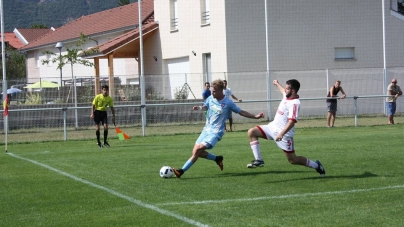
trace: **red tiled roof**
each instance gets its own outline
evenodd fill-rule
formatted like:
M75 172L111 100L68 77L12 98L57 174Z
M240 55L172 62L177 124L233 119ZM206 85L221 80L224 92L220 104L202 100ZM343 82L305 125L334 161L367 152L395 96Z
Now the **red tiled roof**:
M138 11L138 2L130 4L81 17L57 29L53 32L49 33L30 43L23 47L22 50L29 50L63 41L69 41L78 39L80 37L80 33L90 36L108 32L121 31L127 29L133 29L139 24L138 19L139 16ZM142 12L143 22L154 13L154 0L142 0Z
M97 56L104 56L134 41L139 38L139 29L135 29L133 30L128 32L108 41L108 42L102 44L96 47L94 47L98 49L96 53L89 55L88 55L84 58L91 58ZM158 24L154 22L150 22L142 26L142 33L143 37L147 36L152 32L158 29Z
M4 41L8 43L11 46L16 49L20 48L25 45L18 39L14 33L10 32L5 32L4 35L4 39L5 39ZM0 37L0 43L2 40L0 35Z
M52 29L46 28L27 29L26 28L18 29L17 29L18 28L14 29L17 30L25 39L25 40L29 43L48 33L52 31Z

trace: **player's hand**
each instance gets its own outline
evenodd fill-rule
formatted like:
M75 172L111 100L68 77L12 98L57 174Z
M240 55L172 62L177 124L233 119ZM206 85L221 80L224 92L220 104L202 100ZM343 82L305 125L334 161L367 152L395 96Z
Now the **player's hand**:
M90 114L90 118L94 118L94 114Z
M273 84L275 85L279 84L278 80L273 80Z
M258 114L254 117L257 119L262 118L264 117L264 113L262 112Z
M282 141L283 137L284 136L278 135L275 140L278 141Z

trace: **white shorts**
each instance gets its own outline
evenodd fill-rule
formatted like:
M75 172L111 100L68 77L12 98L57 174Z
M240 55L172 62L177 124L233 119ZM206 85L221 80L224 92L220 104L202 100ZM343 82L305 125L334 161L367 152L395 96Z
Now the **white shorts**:
M276 137L278 136L281 131L281 129L278 129L274 127L272 127L268 124L269 125L260 125L256 127L261 131L264 139L270 140L274 140L279 148L283 150L284 152L289 153L293 153L295 152L294 148L294 144L293 137L290 137L284 136L282 140L280 141L275 141Z

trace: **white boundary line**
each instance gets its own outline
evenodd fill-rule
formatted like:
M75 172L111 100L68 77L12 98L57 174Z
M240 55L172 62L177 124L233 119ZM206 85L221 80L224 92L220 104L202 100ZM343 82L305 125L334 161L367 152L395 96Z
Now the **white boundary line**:
M160 213L164 215L170 216L192 225L200 227L208 227L208 225L204 224L188 218L184 217L163 209L161 209L158 207L141 201L125 195L113 190L97 184L91 182L80 178L75 176L59 170L45 164L40 163L40 162L19 156L12 153L6 153L9 155L18 159L24 160L40 166L62 175L63 175L72 179L90 186L96 188L103 190L111 194L126 200L130 202L143 207Z
M298 194L294 194L275 196L269 196L253 198L234 199L220 200L207 200L203 201L183 202L178 202L166 203L156 204L157 206L176 205L194 205L205 204L216 203L239 202L245 202L262 200L279 199L284 199L298 197L318 196L327 195L344 194L366 192L380 190L397 189L404 188L404 185L399 185L395 186L390 186L377 188L361 189L342 191L334 191L326 192L310 193Z

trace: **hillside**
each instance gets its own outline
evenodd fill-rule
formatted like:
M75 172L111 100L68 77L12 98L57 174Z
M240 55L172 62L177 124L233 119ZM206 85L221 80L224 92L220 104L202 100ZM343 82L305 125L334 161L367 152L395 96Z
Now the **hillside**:
M35 24L42 24L48 27L59 27L73 20L82 16L109 9L120 6L118 4L119 0L3 0L4 16L4 31L12 31L16 28L28 28ZM130 0L130 2L137 2L137 0Z

